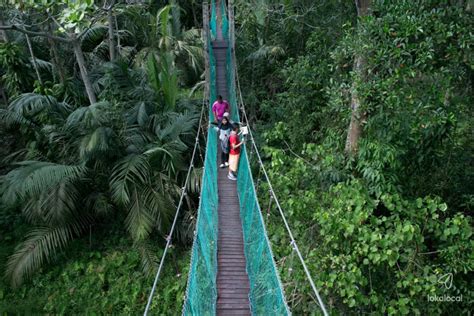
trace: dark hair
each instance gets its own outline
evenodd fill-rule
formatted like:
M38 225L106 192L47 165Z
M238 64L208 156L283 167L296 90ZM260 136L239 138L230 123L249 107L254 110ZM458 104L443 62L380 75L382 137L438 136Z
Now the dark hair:
M223 99L222 95L218 95L217 98L218 100L222 100Z
M239 129L239 125L236 123L235 122L232 126L233 131L234 130L238 130Z

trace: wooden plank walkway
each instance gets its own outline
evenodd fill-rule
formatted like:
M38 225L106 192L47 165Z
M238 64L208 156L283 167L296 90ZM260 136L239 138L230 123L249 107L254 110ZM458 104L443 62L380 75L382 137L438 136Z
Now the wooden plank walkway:
M218 176L218 192L219 196L218 215L218 264L217 287L218 291L217 310L217 315L251 315L249 300L249 280L246 271L246 259L244 253L244 245L239 203L237 192L237 185L236 181L232 181L227 178L228 168L219 169ZM221 94L227 100L228 94L226 82L226 55L227 43L223 41L215 41L213 44L213 49L216 62L216 84L217 94ZM218 150L218 161L217 165L220 165L220 150Z

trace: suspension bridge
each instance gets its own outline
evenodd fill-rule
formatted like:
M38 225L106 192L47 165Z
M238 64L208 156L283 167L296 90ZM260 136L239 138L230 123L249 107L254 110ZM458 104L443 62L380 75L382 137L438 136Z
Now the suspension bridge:
M200 199L190 265L186 294L182 315L290 315L291 313L285 299L283 287L279 277L258 200L252 175L246 145L241 151L237 183L226 178L227 170L218 168L218 143L217 134L212 128L208 128L206 149ZM235 39L233 1L213 0L209 3L203 3L203 37L205 48L206 70L206 82L205 95L195 144L188 173L164 252L149 296L144 315L148 314L172 237L192 169L206 108L208 108L209 121L213 120L211 105L219 94L229 101L231 108L231 118L235 121L242 121L249 127L250 149L255 153L260 167L270 188L271 199L276 205L290 238L292 246L302 264L315 298L319 305L321 314L328 315L324 304L314 283L273 189L252 134L239 85L235 56Z

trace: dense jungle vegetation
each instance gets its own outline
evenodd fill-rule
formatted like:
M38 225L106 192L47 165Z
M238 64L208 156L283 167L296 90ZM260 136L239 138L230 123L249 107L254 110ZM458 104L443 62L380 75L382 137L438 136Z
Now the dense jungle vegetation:
M474 241L472 235L472 211L474 207L474 93L474 21L472 1L304 0L235 0L236 53L242 94L272 183L330 314L417 315L469 315L473 305ZM0 5L0 301L0 314L142 314L186 176L202 104L204 77L201 1L48 1L3 1ZM171 249L151 310L157 314L180 314L189 264L189 251L195 223L202 168L194 169ZM289 306L295 315L318 314L319 309L276 210L269 202L268 186L255 162L254 179ZM456 302L429 301L433 297L462 297ZM202 134L198 162L200 167L206 142ZM450 288L443 276L453 276Z

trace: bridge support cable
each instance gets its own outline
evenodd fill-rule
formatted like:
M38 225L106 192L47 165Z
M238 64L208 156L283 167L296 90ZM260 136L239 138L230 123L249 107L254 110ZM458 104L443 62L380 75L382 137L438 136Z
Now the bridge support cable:
M235 52L233 52L234 67L236 80L240 103L244 121L247 124L250 138L257 157L258 163L260 167L263 172L270 189L270 193L274 200L285 226L288 233L291 241L291 245L297 254L300 261L304 269L307 278L316 297L318 303L324 315L325 316L329 316L324 303L320 296L319 292L308 269L304 259L301 253L285 216L281 206L275 193L269 177L264 165L253 135L249 120L248 119L243 99L239 78L238 71L236 63Z
M154 279L153 285L150 293L144 313L144 316L147 316L149 309L151 305L156 288L164 263L167 252L170 247L173 233L176 226L177 220L183 203L191 173L191 172L194 167L194 161L199 143L200 132L202 124L204 114L204 110L206 107L206 101L204 96L200 116L198 128L196 135L195 142L191 159L184 185L181 189L181 193L179 201L172 225L169 233L166 239L167 241L156 275Z

